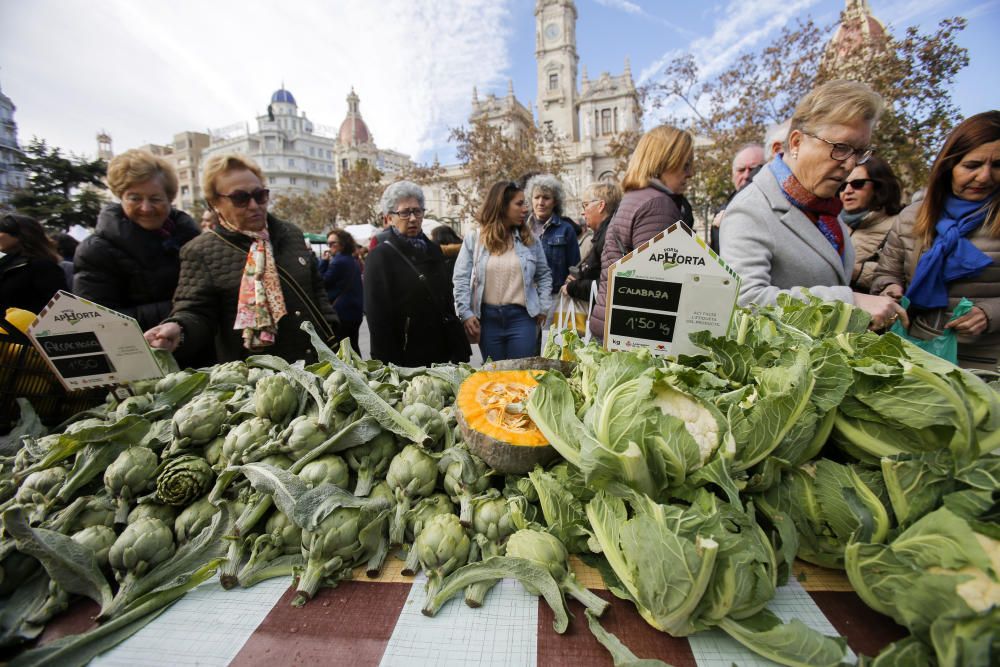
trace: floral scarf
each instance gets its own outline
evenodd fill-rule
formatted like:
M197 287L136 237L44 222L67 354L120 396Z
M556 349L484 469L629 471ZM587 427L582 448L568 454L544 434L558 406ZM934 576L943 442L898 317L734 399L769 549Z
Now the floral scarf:
M237 312L233 329L242 329L244 347L249 350L262 349L274 344L276 340L277 324L287 311L267 226L258 232L240 230L220 217L219 224L228 230L250 237L253 241L248 252L239 290Z
M779 184L786 199L805 214L835 249L840 257L844 257L845 243L844 235L838 217L842 209L842 203L839 197L821 198L809 192L798 180L783 160L783 153L767 164Z

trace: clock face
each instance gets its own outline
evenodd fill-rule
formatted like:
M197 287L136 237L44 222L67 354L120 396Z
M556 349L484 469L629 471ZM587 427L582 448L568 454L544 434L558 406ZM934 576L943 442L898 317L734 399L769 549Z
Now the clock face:
M560 33L560 29L558 23L550 23L545 26L545 35L550 39L554 39L558 37Z

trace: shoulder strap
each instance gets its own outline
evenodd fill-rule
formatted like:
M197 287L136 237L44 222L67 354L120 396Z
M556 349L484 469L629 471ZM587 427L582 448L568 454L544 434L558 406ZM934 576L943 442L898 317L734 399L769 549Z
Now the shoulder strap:
M328 339L335 337L336 333L329 324L321 310L311 297L285 269L275 262L276 267L283 284L294 292L310 312L311 318L314 324L322 328ZM210 233L214 234L219 239L241 254L247 253L243 249L223 236L213 229Z
M432 291L425 275L417 269L417 268L406 255L389 240L383 243L389 247L398 254L417 276L419 281L427 292L430 298L432 303L436 305L440 311L441 307L439 300ZM449 318L451 314L442 310L442 314Z

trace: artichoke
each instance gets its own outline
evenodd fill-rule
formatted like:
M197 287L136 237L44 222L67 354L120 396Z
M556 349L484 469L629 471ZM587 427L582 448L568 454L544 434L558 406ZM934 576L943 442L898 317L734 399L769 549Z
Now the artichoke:
M222 449L221 466L238 465L244 463L244 454L256 447L262 445L269 436L273 425L269 420L255 417L239 424L226 435Z
M444 448L450 448L453 444L453 432L444 415L438 410L422 403L413 403L403 408L401 412L402 416L421 428L431 439L432 443L431 447L436 450Z
M248 369L247 379L247 383L255 387L262 379L274 375L274 372L268 369L262 368L254 367Z
M203 456L213 468L218 468L222 458L223 446L225 441L225 437L220 435L207 444L203 450Z
M259 463L270 465L281 469L286 470L292 466L294 462L286 455L278 453L276 454L272 454L259 460Z
M182 370L165 376L157 382L154 392L158 394L166 392L173 388L193 374L193 372L188 370Z
M176 538L178 544L184 544L199 534L205 527L209 526L214 516L219 509L211 503L207 494L184 509L177 517L173 525Z
M417 403L423 404L439 410L452 403L454 399L453 387L446 381L427 375L421 375L411 379L403 392L402 399L403 404L408 406Z
M208 491L215 477L213 470L206 460L200 457L191 455L184 455L177 458L169 460L165 463L162 471L156 480L156 497L159 502L178 507L188 505Z
M14 502L31 508L28 518L30 523L38 523L44 518L48 505L55 497L67 476L67 470L59 465L32 473L23 480L14 497Z
M335 510L318 525L315 530L302 532L302 554L306 561L306 567L299 580L297 595L292 604L300 607L313 597L323 581L337 580L343 576L345 568L348 574L350 566L360 550L360 545L358 541L360 510L356 508L341 507Z
M297 410L299 402L298 392L292 382L283 375L277 374L260 379L255 387L254 402L255 411L258 417L267 419L276 423L285 423Z
M74 541L89 548L94 552L96 561L99 567L106 568L109 564L109 552L111 547L117 539L116 533L110 528L106 526L91 526L75 533L71 537Z
M113 526L117 506L115 500L106 494L79 497L47 521L46 527L52 530L66 534L72 534L90 526L98 525Z
M132 396L125 399L118 404L114 412L115 416L119 420L129 415L141 415L150 410L155 402L155 398L148 394Z
M429 496L433 491L437 481L437 465L433 457L416 445L408 445L391 460L385 480L396 495L396 511L390 529L390 543L395 544L402 544L405 534L405 514L409 509L412 498Z
M357 407L356 401L350 393L348 387L347 375L341 371L334 371L324 379L323 388L327 400L322 409L327 418L338 412L349 413L354 411Z
M298 476L305 481L308 487L312 488L324 483L329 483L344 489L349 487L349 467L339 455L331 454L319 457L308 463L299 471Z
M506 546L506 555L534 561L546 567L559 585L561 590L579 601L596 616L601 616L609 604L579 584L568 563L568 552L560 540L548 533L529 529L521 529L509 537ZM524 586L531 594L540 595L539 591L535 590L528 583Z
M203 394L181 407L173 416L173 429L174 441L171 447L171 454L192 445L200 445L208 443L218 435L229 416L225 404L213 395Z
M448 496L442 493L436 493L417 502L406 514L406 534L407 542L412 545L416 538L431 519L439 514L452 514L455 508ZM414 576L419 570L419 561L416 550L411 545L401 574L407 576Z
M507 500L494 491L489 495L482 496L473 500L474 509L472 526L474 533L473 538L479 553L479 558L483 560L496 556L503 556L505 552L505 542L517 529ZM465 601L468 606L475 608L481 607L486 595L498 580L487 580L470 584L466 589Z
M282 450L288 453L294 460L298 460L321 444L327 439L328 435L319 425L316 419L309 415L300 415L291 421L279 437L282 442Z
M117 499L117 510L114 523L126 523L130 506L140 494L153 488L156 479L155 474L159 463L156 453L147 447L137 446L124 450L105 471L104 484L111 495Z
M131 524L143 518L156 518L168 525L173 525L177 515L177 511L174 507L153 502L144 502L137 505L128 515L127 520L127 524Z
M440 514L431 518L414 542L413 548L428 579L426 589L426 599L430 600L437 592L444 577L467 562L471 546L471 542L457 516L453 514Z
M249 369L243 361L232 361L216 365L210 372L209 381L210 386L229 384L246 385L248 382Z
M283 554L297 553L300 549L302 541L302 529L294 523L283 512L275 511L268 519L265 525L265 533L272 538L272 544L281 548Z
M382 432L367 443L352 448L343 453L350 468L356 472L357 480L354 495L361 497L368 496L375 478L382 475L387 469L393 458L399 451L395 437L390 432Z
M115 572L116 578L123 586L129 585L132 580L141 577L158 564L171 557L175 550L173 531L163 522L154 518L143 518L127 526L111 547L108 554L109 562Z
M473 514L472 498L486 491L490 487L489 468L480 458L461 448L453 447L445 452L440 461L440 466L444 471L443 484L444 489L455 503L459 503L460 509L459 517L463 525L467 527L472 526Z

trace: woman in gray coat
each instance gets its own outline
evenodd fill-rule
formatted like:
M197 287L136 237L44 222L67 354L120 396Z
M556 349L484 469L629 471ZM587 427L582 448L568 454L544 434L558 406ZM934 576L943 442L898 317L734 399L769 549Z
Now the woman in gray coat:
M906 312L891 298L856 292L849 286L855 259L849 229L837 217L843 207L836 193L857 164L864 164L872 154L871 136L883 106L881 98L865 84L837 79L815 88L801 100L792 117L785 153L777 155L731 203L721 227L722 258L742 277L738 304L774 304L780 293L802 298L805 290L826 301L845 301L870 313L873 329L883 329L899 318L907 322Z

